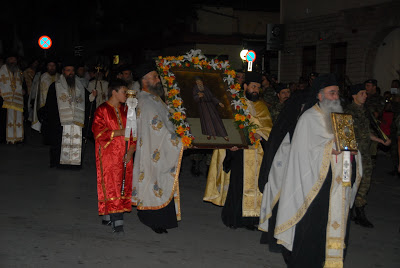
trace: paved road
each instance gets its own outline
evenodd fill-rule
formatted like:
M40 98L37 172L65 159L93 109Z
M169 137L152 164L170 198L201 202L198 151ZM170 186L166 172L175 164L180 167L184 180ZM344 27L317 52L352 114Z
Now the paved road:
M88 143L83 170L77 171L52 169L48 168L48 147L41 145L39 134L29 133L26 144L17 146L0 144L0 176L2 184L0 191L0 202L4 205L0 212L1 217L0 240L0 267L192 267L249 267L280 268L285 266L281 255L268 252L266 245L259 244L260 232L241 229L231 230L223 225L220 218L221 208L202 201L207 176L192 177L190 171L191 160L186 156L183 161L180 180L182 215L182 220L177 228L169 230L168 234L157 234L139 222L135 210L125 216L125 235L117 236L111 233L111 228L100 225L101 220L97 215L96 178L93 147L93 143ZM378 160L379 167L374 176L376 182L372 185L367 212L371 220L375 225L375 229L364 229L352 223L347 257L344 266L353 268L364 267L400 267L400 180L386 174L390 161L384 154L380 154Z

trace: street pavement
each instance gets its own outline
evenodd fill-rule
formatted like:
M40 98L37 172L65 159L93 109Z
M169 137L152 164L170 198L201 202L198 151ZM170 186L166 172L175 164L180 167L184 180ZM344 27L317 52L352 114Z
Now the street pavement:
M89 141L85 150L83 170L65 170L49 168L49 159L48 146L42 145L40 134L27 130L26 143L22 145L0 145L0 176L2 184L0 188L0 202L4 205L1 210L0 241L0 268L17 267L186 267L194 268L201 267L249 267L280 268L285 266L282 255L268 252L267 246L259 243L261 232L242 229L230 230L221 221L221 208L202 200L206 183L206 167L204 161L201 166L203 174L197 177L190 173L191 161L188 156L184 156L181 169L180 184L182 218L178 228L170 229L168 234L156 234L137 219L136 209L125 215L125 235L112 234L111 227L101 225L101 219L97 214L96 174L93 143ZM368 198L370 202L365 211L376 228L366 229L352 223L350 229L350 238L345 266L353 268L364 267L400 267L400 178L386 174L390 166L390 159L381 151L378 156L374 179Z

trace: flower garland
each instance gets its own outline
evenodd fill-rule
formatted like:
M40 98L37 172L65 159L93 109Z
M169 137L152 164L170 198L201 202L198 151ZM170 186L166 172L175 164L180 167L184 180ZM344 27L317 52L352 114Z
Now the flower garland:
M258 146L259 140L255 139L254 134L258 126L250 122L251 116L248 109L244 95L244 93L239 84L235 82L236 72L230 69L229 61L221 61L214 59L208 61L206 57L202 55L200 50L192 50L185 55L176 57L172 56L165 57L159 56L156 60L158 71L165 82L167 89L167 100L171 113L170 119L176 127L176 132L182 139L182 143L189 148L195 138L190 132L190 127L186 120L186 114L182 99L180 96L180 89L176 83L174 74L169 70L173 67L177 67L214 70L223 70L223 81L227 83L228 87L227 91L231 94L232 100L231 105L234 105L234 121L237 127L242 130L252 145Z

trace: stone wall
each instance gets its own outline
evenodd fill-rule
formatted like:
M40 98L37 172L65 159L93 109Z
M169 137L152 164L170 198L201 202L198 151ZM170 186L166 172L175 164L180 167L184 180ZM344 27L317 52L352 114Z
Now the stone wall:
M380 44L389 33L396 28L400 27L400 2L390 2L373 6L345 10L332 14L304 19L295 21L285 24L285 41L284 49L281 53L280 81L297 81L302 73L303 46L316 45L316 71L320 73L325 73L330 72L331 54L331 44L342 42L347 42L346 74L352 83L358 83L372 77L373 73L373 66L377 49Z

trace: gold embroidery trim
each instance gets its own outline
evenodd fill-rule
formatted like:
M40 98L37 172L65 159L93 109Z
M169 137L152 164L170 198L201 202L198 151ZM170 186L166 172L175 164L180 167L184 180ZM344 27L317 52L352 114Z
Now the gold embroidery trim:
M107 197L106 192L104 178L103 169L102 158L101 147L99 144L99 153L98 151L99 159L100 168L101 178L101 184L103 192L104 197L104 201L107 201ZM105 202L105 211L107 211L107 206Z
M117 200L126 199L131 199L131 197L129 196L122 196L120 197L114 197L106 199L100 200L97 202L104 202Z
M179 155L179 159L178 161L174 180L174 184L172 188L172 192L170 198L163 204L159 206L145 206L147 207L142 206L138 206L137 209L140 210L157 210L165 207L170 203L173 198L175 198L175 200L179 200L179 197L174 197L174 193L176 192L179 193L179 188L178 190L179 185L179 181L178 183L180 171L183 153L183 145L182 147ZM180 215L180 206L178 206L177 216L178 215ZM137 206L137 202L132 202L132 205Z
M112 141L114 137L114 131L112 131L110 139L110 141L106 143L106 146L105 144L104 149L106 149Z
M342 182L342 186L345 187L351 187L351 182Z
M261 224L265 222L267 220L272 216L272 211L277 203L280 197L281 191L279 191L275 197L272 203L271 208L271 212L269 213L261 220L260 221Z
M323 158L321 167L319 177L307 195L302 205L295 214L294 216L284 223L279 226L275 227L274 235L279 234L287 230L298 223L299 220L303 217L307 210L309 206L316 196L320 190L328 172L330 165L330 160L332 152L332 146L333 140L327 142L324 149Z
M75 121L73 123L77 125L78 126L82 127L83 129L84 126L85 125L79 122Z
M118 213L129 212L132 210L130 209L125 208L121 210L108 211L108 213L99 213L100 216L104 215L108 215L114 213Z
M324 267L325 268L343 268L343 261L341 260L329 260L325 261L323 268Z
M106 128L102 130L95 138L96 141L104 132L108 130L108 128Z

